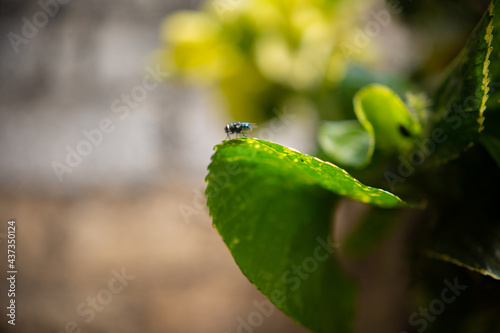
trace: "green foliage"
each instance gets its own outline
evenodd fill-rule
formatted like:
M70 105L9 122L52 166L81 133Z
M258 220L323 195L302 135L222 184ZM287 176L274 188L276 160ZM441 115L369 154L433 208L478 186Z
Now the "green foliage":
M394 150L404 152L413 146L415 139L420 137L422 132L421 126L402 101L393 91L386 87L381 85L371 85L364 88L357 93L354 98L354 109L358 119L369 134L371 138L372 146L376 146L383 150Z
M224 96L237 120L256 121L271 118L271 110L298 96L314 105L320 121L317 134L318 152L324 161L268 141L244 138L226 141L216 147L206 180L209 210L215 226L244 274L278 307L298 322L315 332L351 332L358 308L356 301L360 286L342 265L341 254L350 259L368 256L384 243L394 228L410 220L415 222L411 234L399 250L407 256L409 270L406 274L416 295L412 301L417 309L427 306L441 294L444 278L460 277L477 297L464 296L446 308L453 316L442 316L425 326L428 332L484 332L500 326L498 317L490 314L500 309L500 230L495 189L500 187L500 0L493 0L460 52L447 68L429 66L444 61L431 59L411 76L405 73L395 78L384 77L369 68L351 64L341 53L341 41L354 39L337 19L359 10L343 1L304 1L252 0L247 5L228 12L223 20L213 9L179 14L167 20L163 32L168 46L163 59L177 74L214 84ZM345 239L333 233L336 207L345 200L361 201L367 207L357 219ZM410 321L411 328L402 326L402 330L421 330ZM348 16L346 25L350 30L354 21ZM425 202L417 208L405 202ZM392 193L379 188L390 188Z
M500 131L497 130L500 126L500 61L498 61L498 51L500 48L500 38L496 38L500 29L500 19L495 16L492 23L493 31L493 38L491 41L492 52L489 67L489 77L490 83L488 84L489 92L488 90L489 96L484 113L484 117L488 120L484 122L484 130L481 134L479 140L484 146L495 160L500 167Z
M376 147L385 153L396 152L405 153L414 146L414 141L422 137L422 127L417 117L389 87L378 84L373 84L365 87L356 93L353 98L354 112L358 121L349 120L333 122L329 121L323 122L318 131L318 141L320 146L332 161L344 166L359 168L366 166L371 160Z
M323 150L333 162L345 167L353 167L360 168L366 165L369 161L373 152L373 139L357 120L345 120L341 121L324 121L318 129L318 143Z
M495 46L500 48L500 39L493 28L500 28L500 15L495 13L500 12L498 1L493 1L470 37L468 42L437 91L434 110L435 121L433 130L443 130L447 140L438 146L430 161L443 163L462 154L459 160L437 169L447 189L435 188L435 202L433 212L439 216L440 224L433 226L427 238L427 254L434 258L443 260L500 280L500 232L495 199L486 191L486 187L495 188L499 184L498 170L500 151L498 136L499 115L494 104L488 102L490 77L497 78L500 74L499 58L490 58ZM463 155L464 150L470 149L478 141L487 149L491 157L487 155L480 147ZM443 191L448 192L456 188L454 195L444 195ZM485 113L488 104L491 108ZM475 221L473 226L470 221Z
M440 162L455 158L472 144L478 140L479 134L483 129L484 117L488 95L490 55L492 51L491 43L493 38L492 32L494 19L493 14L493 6L490 6L479 23L473 31L467 44L460 54L455 60L450 71L437 91L433 107L434 123L433 130L443 130L448 139L438 146L437 150L432 157L433 161Z
M226 141L217 147L209 168L206 192L213 222L244 274L283 311L305 326L316 332L348 332L355 312L354 303L356 289L353 283L342 270L331 243L331 206L341 195L381 207L401 207L406 206L399 198L385 191L364 185L335 165L264 140L240 138Z

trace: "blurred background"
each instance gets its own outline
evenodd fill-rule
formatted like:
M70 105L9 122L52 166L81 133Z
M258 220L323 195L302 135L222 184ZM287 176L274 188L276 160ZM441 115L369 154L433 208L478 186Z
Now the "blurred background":
M243 276L214 228L205 206L204 179L214 146L225 138L224 125L233 121L258 122L258 129L250 134L313 154L317 151L316 129L320 120L352 118L352 95L357 88L374 81L392 82L395 90L400 83L393 76L411 77L414 82L433 84L435 69L452 60L486 7L487 1L444 1L439 6L432 2L332 1L298 2L294 13L281 1L223 0L205 3L197 1L62 1L50 0L32 1L0 0L0 241L2 274L6 274L7 221L14 218L17 228L16 259L18 274L16 297L17 315L14 329L3 316L0 327L3 332L111 332L307 332L276 309L256 327L243 328L265 299ZM369 11L396 9L387 25L380 23ZM381 29L363 41L358 32L366 32L368 22L379 22ZM0 307L7 311L6 280L1 279ZM294 53L283 46L295 44Z

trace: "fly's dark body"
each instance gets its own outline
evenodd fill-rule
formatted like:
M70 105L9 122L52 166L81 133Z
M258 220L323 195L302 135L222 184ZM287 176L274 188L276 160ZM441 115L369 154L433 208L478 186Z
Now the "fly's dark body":
M230 139L230 134L236 134L237 138L239 133L245 137L246 137L244 133L250 131L251 129L251 123L243 122L233 122L235 123L227 124L224 129L226 134L227 134L227 138L225 139Z

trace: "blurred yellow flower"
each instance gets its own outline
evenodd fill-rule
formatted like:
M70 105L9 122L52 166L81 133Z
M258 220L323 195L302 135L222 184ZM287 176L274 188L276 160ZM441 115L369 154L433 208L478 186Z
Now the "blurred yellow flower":
M277 0L217 0L206 2L200 11L179 11L166 18L161 28L163 47L158 53L159 60L166 71L193 82L209 84L218 89L226 99L234 118L260 122L273 116L272 109L281 107L291 97L300 95L304 98L325 86L335 86L343 77L352 58L344 56L340 43L347 38L352 38L352 32L356 26L359 1L297 0L293 1Z

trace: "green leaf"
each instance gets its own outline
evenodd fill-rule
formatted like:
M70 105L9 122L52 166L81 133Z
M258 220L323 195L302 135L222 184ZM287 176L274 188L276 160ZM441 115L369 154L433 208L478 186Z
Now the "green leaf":
M360 168L364 166L368 163L372 153L373 147L373 141L367 132L357 120L348 120L344 121L323 121L318 130L318 141L321 148L334 163L338 163L342 166Z
M352 119L355 115L353 105L353 99L356 93L365 86L376 83L388 86L400 95L405 94L410 88L408 80L399 75L391 74L386 71L376 71L372 68L368 68L356 63L351 62L343 80L337 84L320 92L324 95L316 99L321 104L319 109L325 112L319 115L322 119L329 120L333 120Z
M484 130L481 133L479 140L489 153L499 167L500 165L500 131L498 130L500 127L500 110L493 109L489 109L485 111L485 118L486 118ZM499 29L500 32L500 26Z
M443 131L447 140L439 144L435 152L431 157L432 161L440 163L455 158L463 151L469 148L478 138L479 134L482 130L484 118L483 113L486 108L486 102L488 98L488 85L490 80L488 75L490 62L489 58L492 51L491 42L493 38L492 32L493 28L493 14L498 12L498 7L492 3L472 33L466 45L452 65L447 75L437 90L433 107L434 114L433 119L434 125L432 131Z
M356 116L371 137L376 147L386 151L394 151L405 152L413 146L415 138L421 137L422 129L416 118L397 95L389 88L385 86L377 84L373 84L365 87L356 94L354 98L354 108Z
M483 145L488 151L493 159L494 159L498 166L500 166L500 134L489 134L485 135L482 135L480 140Z
M426 253L429 257L448 262L465 268L478 273L500 280L500 226L496 225L494 221L488 221L488 223L481 222L480 225L460 224L447 224L438 228L434 233L433 241L427 247Z
M277 144L262 140L241 138L226 141L215 147L216 151L212 158L207 179L207 202L213 222L243 273L279 308L298 322L316 332L350 332L354 316L356 289L353 282L341 268L331 241L331 211L337 194L382 207L399 207L405 205L399 198L385 191L361 184L346 172L334 165Z
M488 92L489 96L484 114L485 120L484 125L484 129L481 133L480 141L490 154L495 160L498 166L500 166L500 134L498 130L500 127L500 61L499 57L500 53L500 15L498 15L499 8L498 1L494 1L493 4L494 7L493 12L498 14L493 17L493 28L491 45L493 49L493 55L491 58L491 62L488 68L491 81L488 87Z
M449 262L500 280L500 226L498 218L498 197L494 191L500 187L500 181L498 166L485 149L478 145L463 153L459 158L437 167L441 178L435 181L441 183L448 191L447 195L437 194L430 198L429 209L428 229L423 233L422 244L426 254L432 257Z
M488 85L488 91L489 97L486 103L487 107L485 111L494 110L495 113L500 112L500 63L499 59L500 51L500 18L498 14L500 10L499 5L499 0L494 0L490 8L493 14L493 22L492 38L491 42L492 52L490 59L490 63L488 67L488 77L490 78L490 82ZM485 115L485 119L489 120L489 115Z

